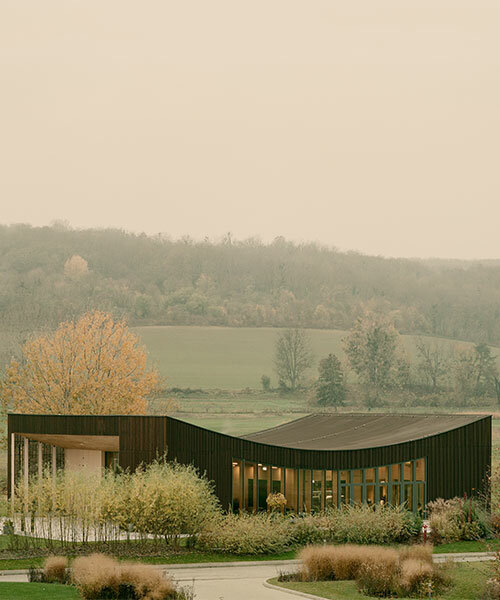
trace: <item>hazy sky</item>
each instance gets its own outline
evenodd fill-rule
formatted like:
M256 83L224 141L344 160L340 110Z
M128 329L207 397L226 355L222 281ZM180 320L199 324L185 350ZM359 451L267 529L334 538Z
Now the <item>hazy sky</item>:
M267 241L278 235L299 240L316 240L342 248L392 256L500 257L500 0L426 0L0 0L0 222L29 222L37 225L64 218L77 227L110 226L151 233L218 237L229 231L238 238L256 235Z

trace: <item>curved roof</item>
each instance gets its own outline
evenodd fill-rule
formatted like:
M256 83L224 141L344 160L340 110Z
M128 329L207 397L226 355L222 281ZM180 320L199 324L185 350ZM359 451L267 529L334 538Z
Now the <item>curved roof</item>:
M365 414L312 414L302 418L268 429L241 437L251 441L297 449L320 450L346 450L363 449L402 443L435 435L461 427L488 417L484 415L472 415L464 414L454 415L432 414L425 415Z

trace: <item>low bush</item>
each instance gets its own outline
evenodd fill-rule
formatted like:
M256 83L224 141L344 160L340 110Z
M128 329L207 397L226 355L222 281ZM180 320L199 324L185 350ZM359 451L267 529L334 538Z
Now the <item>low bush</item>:
M50 556L45 561L43 568L43 577L45 582L50 583L58 582L59 583L66 583L67 579L67 575L68 561L66 557L60 556Z
M322 545L306 547L300 554L301 566L294 578L302 581L335 580L356 580L358 588L366 595L381 597L425 597L429 591L429 584L434 594L442 593L451 583L444 569L433 564L432 557L432 547L428 545L415 545L398 550L377 546L366 546L346 545L334 546ZM287 574L288 581L292 578L292 574Z
M28 578L30 582L39 583L58 583L65 584L69 582L68 562L67 558L62 556L50 556L45 559L44 564L42 568L30 567Z
M421 518L403 507L370 507L362 504L361 506L346 506L340 509L329 511L327 515L327 523L330 541L337 543L374 544L407 543L419 535L422 524Z
M431 536L434 543L446 543L464 540L475 540L489 537L493 529L489 515L480 502L471 498L467 499L454 498L449 500L438 499L429 503Z
M323 515L316 515L309 514L295 517L291 521L292 526L291 529L293 541L294 544L301 547L311 544L318 544L329 540L329 535L328 518Z
M484 594L482 598L485 600L500 600L500 581L494 578L490 578L492 579L487 580Z
M451 582L442 566L437 566L425 561L411 558L405 560L401 563L399 580L393 589L400 597L419 597L423 598L429 596L429 591L434 595L439 595L449 586Z
M287 550L293 544L291 520L277 515L273 516L263 513L253 515L245 513L222 515L211 521L197 538L197 545L199 549L239 555L246 554L276 554Z
M76 558L72 566L72 580L85 600L96 600L104 598L112 599L143 600L192 600L192 595L185 590L177 589L173 581L159 570L150 565L127 563L119 563L111 557L99 554Z
M356 579L357 586L365 595L372 596L382 596L380 597L392 596L398 584L398 562L376 562L368 562L362 564L358 572Z
M325 545L321 546L310 546L303 549L299 556L301 563L302 578L309 581L324 580L351 580L356 579L362 567L367 564L377 565L385 569L397 568L398 562L398 554L396 550L375 546L362 546L348 545L332 546Z

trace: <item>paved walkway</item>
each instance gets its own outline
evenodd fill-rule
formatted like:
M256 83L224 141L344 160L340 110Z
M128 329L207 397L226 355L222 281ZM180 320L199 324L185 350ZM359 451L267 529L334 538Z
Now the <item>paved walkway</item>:
M264 584L266 580L278 575L280 570L294 570L298 561L270 561L256 562L247 563L243 562L235 563L216 563L192 565L157 565L164 570L183 586L189 586L193 585L197 600L292 600L298 596L285 590L278 590L266 588ZM455 561L470 562L492 560L493 556L487 553L465 553L461 554L447 554L435 555L436 563L451 559ZM27 581L27 571L0 571L0 582Z

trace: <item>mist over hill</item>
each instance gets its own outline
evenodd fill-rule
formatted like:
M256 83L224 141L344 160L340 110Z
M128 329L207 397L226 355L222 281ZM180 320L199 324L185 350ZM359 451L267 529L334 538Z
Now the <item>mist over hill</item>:
M117 230L76 230L59 225L48 227L0 226L0 303L2 346L11 349L34 331L54 327L61 321L93 308L100 308L125 317L134 325L152 324L242 326L289 326L348 329L366 308L390 316L401 333L423 334L495 344L500 343L500 265L498 261L409 260L378 257L340 251L312 243L297 244L278 237L269 245L254 239L234 241L229 234L222 242L196 241L189 238L173 240L165 236L150 237Z

